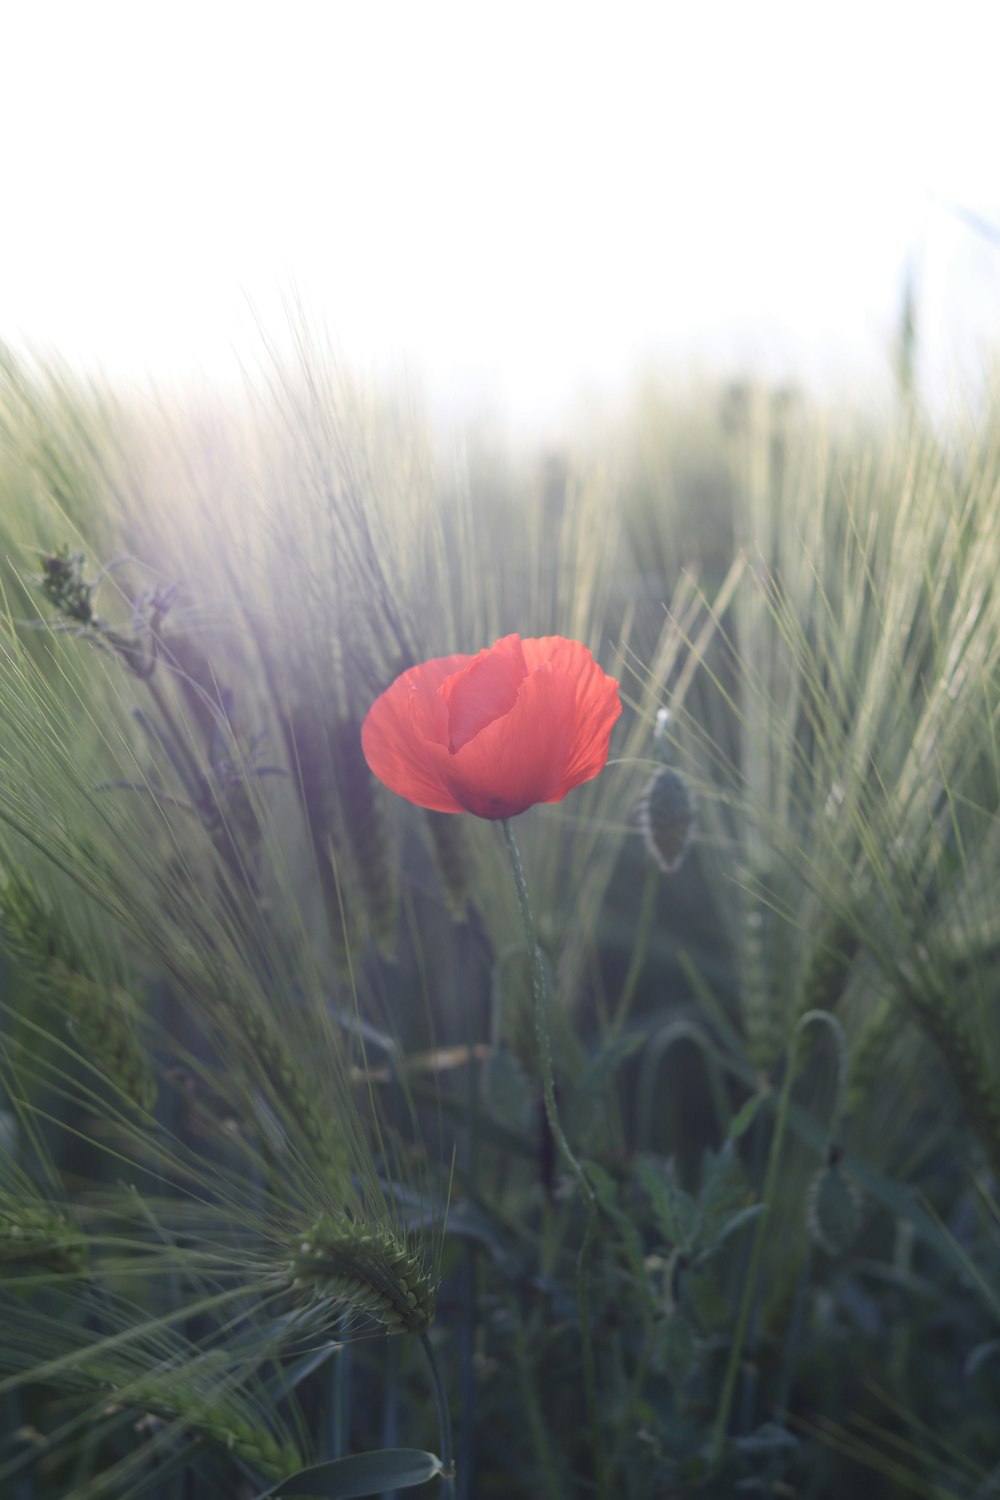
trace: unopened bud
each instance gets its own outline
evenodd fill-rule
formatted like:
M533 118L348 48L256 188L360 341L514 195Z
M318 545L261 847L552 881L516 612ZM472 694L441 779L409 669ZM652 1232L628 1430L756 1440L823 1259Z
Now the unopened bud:
M639 824L649 853L665 874L675 871L683 861L691 842L695 825L696 805L694 796L683 777L673 768L665 767L655 773L643 790L638 805Z
M832 1257L845 1252L853 1242L860 1227L861 1217L860 1195L855 1185L838 1165L831 1164L822 1168L814 1180L809 1193L807 1209L809 1230L815 1242Z

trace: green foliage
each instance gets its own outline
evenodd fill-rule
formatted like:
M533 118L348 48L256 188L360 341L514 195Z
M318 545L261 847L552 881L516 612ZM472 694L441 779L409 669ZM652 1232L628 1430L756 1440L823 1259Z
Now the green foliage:
M87 1266L87 1243L85 1237L59 1213L38 1202L32 1202L29 1191L13 1196L4 1195L0 1200L0 1263L75 1275L84 1273Z
M709 1153L703 1166L700 1191L696 1196L682 1190L676 1182L676 1171L669 1167L660 1175L648 1161L640 1160L638 1167L640 1179L650 1198L656 1225L668 1248L682 1256L686 1264L697 1264L716 1252L728 1236L760 1212L762 1205L748 1203L749 1188L729 1145L717 1154Z
M357 1497L383 1494L390 1488L395 1490L422 1485L441 1472L440 1461L432 1454L413 1449L397 1449L354 1455L303 1471L270 1490L259 1500L293 1500L296 1496L314 1500L352 1500Z
M915 407L877 428L821 416L787 394L641 391L619 429L593 433L579 460L514 464L470 435L464 468L443 462L411 401L353 387L304 336L301 365L216 414L130 407L61 374L1 363L0 404L0 1491L27 1500L379 1494L433 1481L444 1495L664 1496L684 1493L971 1497L995 1484L1000 1296L998 972L1000 857L1000 614L996 415L944 440ZM533 1021L533 958L496 828L398 804L366 772L358 734L369 703L410 661L480 647L509 630L582 638L622 680L625 709L605 772L558 806L532 809L517 830L551 1005L552 1096ZM445 1403L456 1417L453 1473Z
M127 990L108 975L83 971L84 957L78 952L70 934L60 927L58 916L46 908L39 895L22 877L6 876L0 884L0 950L14 959L24 977L39 995L63 1011L72 1034L91 1067L139 1110L150 1115L156 1104L157 1084L151 1063L137 1029L137 1005Z

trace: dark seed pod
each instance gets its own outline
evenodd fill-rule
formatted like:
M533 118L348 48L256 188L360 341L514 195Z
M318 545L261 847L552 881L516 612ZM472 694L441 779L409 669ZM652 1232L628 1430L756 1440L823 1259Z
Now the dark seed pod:
M671 873L681 866L692 840L696 817L696 804L694 796L684 778L673 768L665 767L655 773L643 790L638 805L639 825L649 854L664 873Z
M860 1226L861 1214L860 1194L852 1180L834 1163L822 1168L814 1180L809 1191L807 1207L809 1231L814 1241L829 1255L836 1256L845 1252L853 1242Z

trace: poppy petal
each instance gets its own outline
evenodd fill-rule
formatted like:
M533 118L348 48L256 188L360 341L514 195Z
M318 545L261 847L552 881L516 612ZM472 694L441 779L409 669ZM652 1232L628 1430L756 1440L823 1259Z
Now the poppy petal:
M563 768L571 749L572 721L561 711L559 690L548 681L549 674L543 668L524 679L512 710L502 719L496 720L454 755L445 774L446 782L458 801L477 816L492 819L514 816L536 803L559 800Z
M447 709L437 691L442 683L471 660L465 655L434 659L404 672L372 705L361 728L362 751L372 772L394 792L419 806L443 812L460 812L465 810L440 779L438 751L447 759Z
M468 811L489 820L514 816L536 803L560 801L573 787L597 775L606 763L611 731L621 711L617 681L604 674L585 645L559 637L524 639L512 634L474 657L456 656L434 659L406 671L373 705L362 728L362 745L370 768L392 790L423 807L444 812Z
M440 693L447 706L449 733L448 749L454 754L476 736L489 724L507 714L515 703L521 683L528 673L520 637L513 635L503 639L471 660L462 670L447 679L441 686Z
M622 712L618 682L603 672L588 649L579 642L560 637L547 637L525 642L525 656L530 668L535 660L544 661L561 683L575 685L571 711L574 727L572 747L564 769L567 791L600 773L606 764L611 730Z
M443 777L459 802L483 818L511 817L536 803L560 801L573 787L597 775L606 763L611 731L621 712L617 683L602 672L586 646L555 637L523 641L524 655L530 670L509 713L491 723L454 755Z

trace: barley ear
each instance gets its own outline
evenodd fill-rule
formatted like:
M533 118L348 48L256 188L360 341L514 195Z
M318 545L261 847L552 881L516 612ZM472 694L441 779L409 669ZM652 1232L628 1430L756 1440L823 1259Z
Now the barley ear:
M785 1046L786 1024L777 996L777 978L773 950L773 917L765 902L748 889L742 892L743 909L741 915L742 981L742 1004L748 1049L755 1066L763 1076L769 1076Z
M148 1114L154 1109L158 1092L155 1074L139 1034L137 1005L128 991L87 971L68 937L27 880L8 876L0 887L0 946L9 953L31 984L64 1014L87 1062L99 1069L134 1107Z
M391 1332L424 1332L434 1317L434 1290L419 1256L387 1229L363 1226L352 1221L324 1216L303 1236L297 1237L290 1247L287 1274L294 1289L311 1293L317 1299L334 1299L355 1310L365 1312L381 1322Z
M0 1194L0 1265L23 1265L32 1270L42 1269L77 1276L86 1274L88 1249L84 1235L60 1213L39 1200L30 1201L6 1193Z
M225 987L224 993L212 992L213 1000L222 1004L236 1024L237 1034L249 1064L264 1074L276 1098L301 1132L310 1149L315 1163L332 1189L339 1192L350 1179L350 1166L346 1148L332 1112L320 1106L321 1096L270 1017L265 1017L251 1001L239 995L234 988Z
M813 1009L830 1010L837 1004L847 984L852 966L860 948L860 940L856 926L846 919L839 919L828 925L819 938L810 943L811 949L800 986L799 1005L802 1012Z
M135 1003L128 991L119 986L106 986L55 963L51 966L51 991L68 1014L71 1029L90 1061L97 1063L108 1078L136 1108L148 1114L154 1110L158 1091L156 1078L135 1026Z
M224 1391L218 1389L219 1371L210 1380L209 1355L193 1358L188 1365L134 1378L95 1362L78 1366L76 1372L97 1388L111 1392L115 1403L150 1413L164 1421L175 1422L205 1438L220 1444L269 1480L280 1480L301 1470L303 1459L292 1443L278 1440L261 1422L258 1414L240 1401L229 1383Z
M862 1107L871 1093L879 1088L884 1077L886 1056L900 1028L902 1017L898 1000L892 994L875 992L866 1005L864 1018L856 1032L852 1048L851 1065L846 1102L847 1114L853 1114Z
M925 1033L938 1048L954 1081L967 1116L987 1154L994 1175L1000 1181L1000 1102L989 1058L973 1034L962 1012L944 986L931 976L923 984L917 976L901 976L900 995Z
M384 949L391 950L396 939L398 905L397 863L391 844L383 799L365 759L361 746L360 725L353 720L343 720L334 725L330 733L331 769L336 789L338 810L349 844L371 929Z

